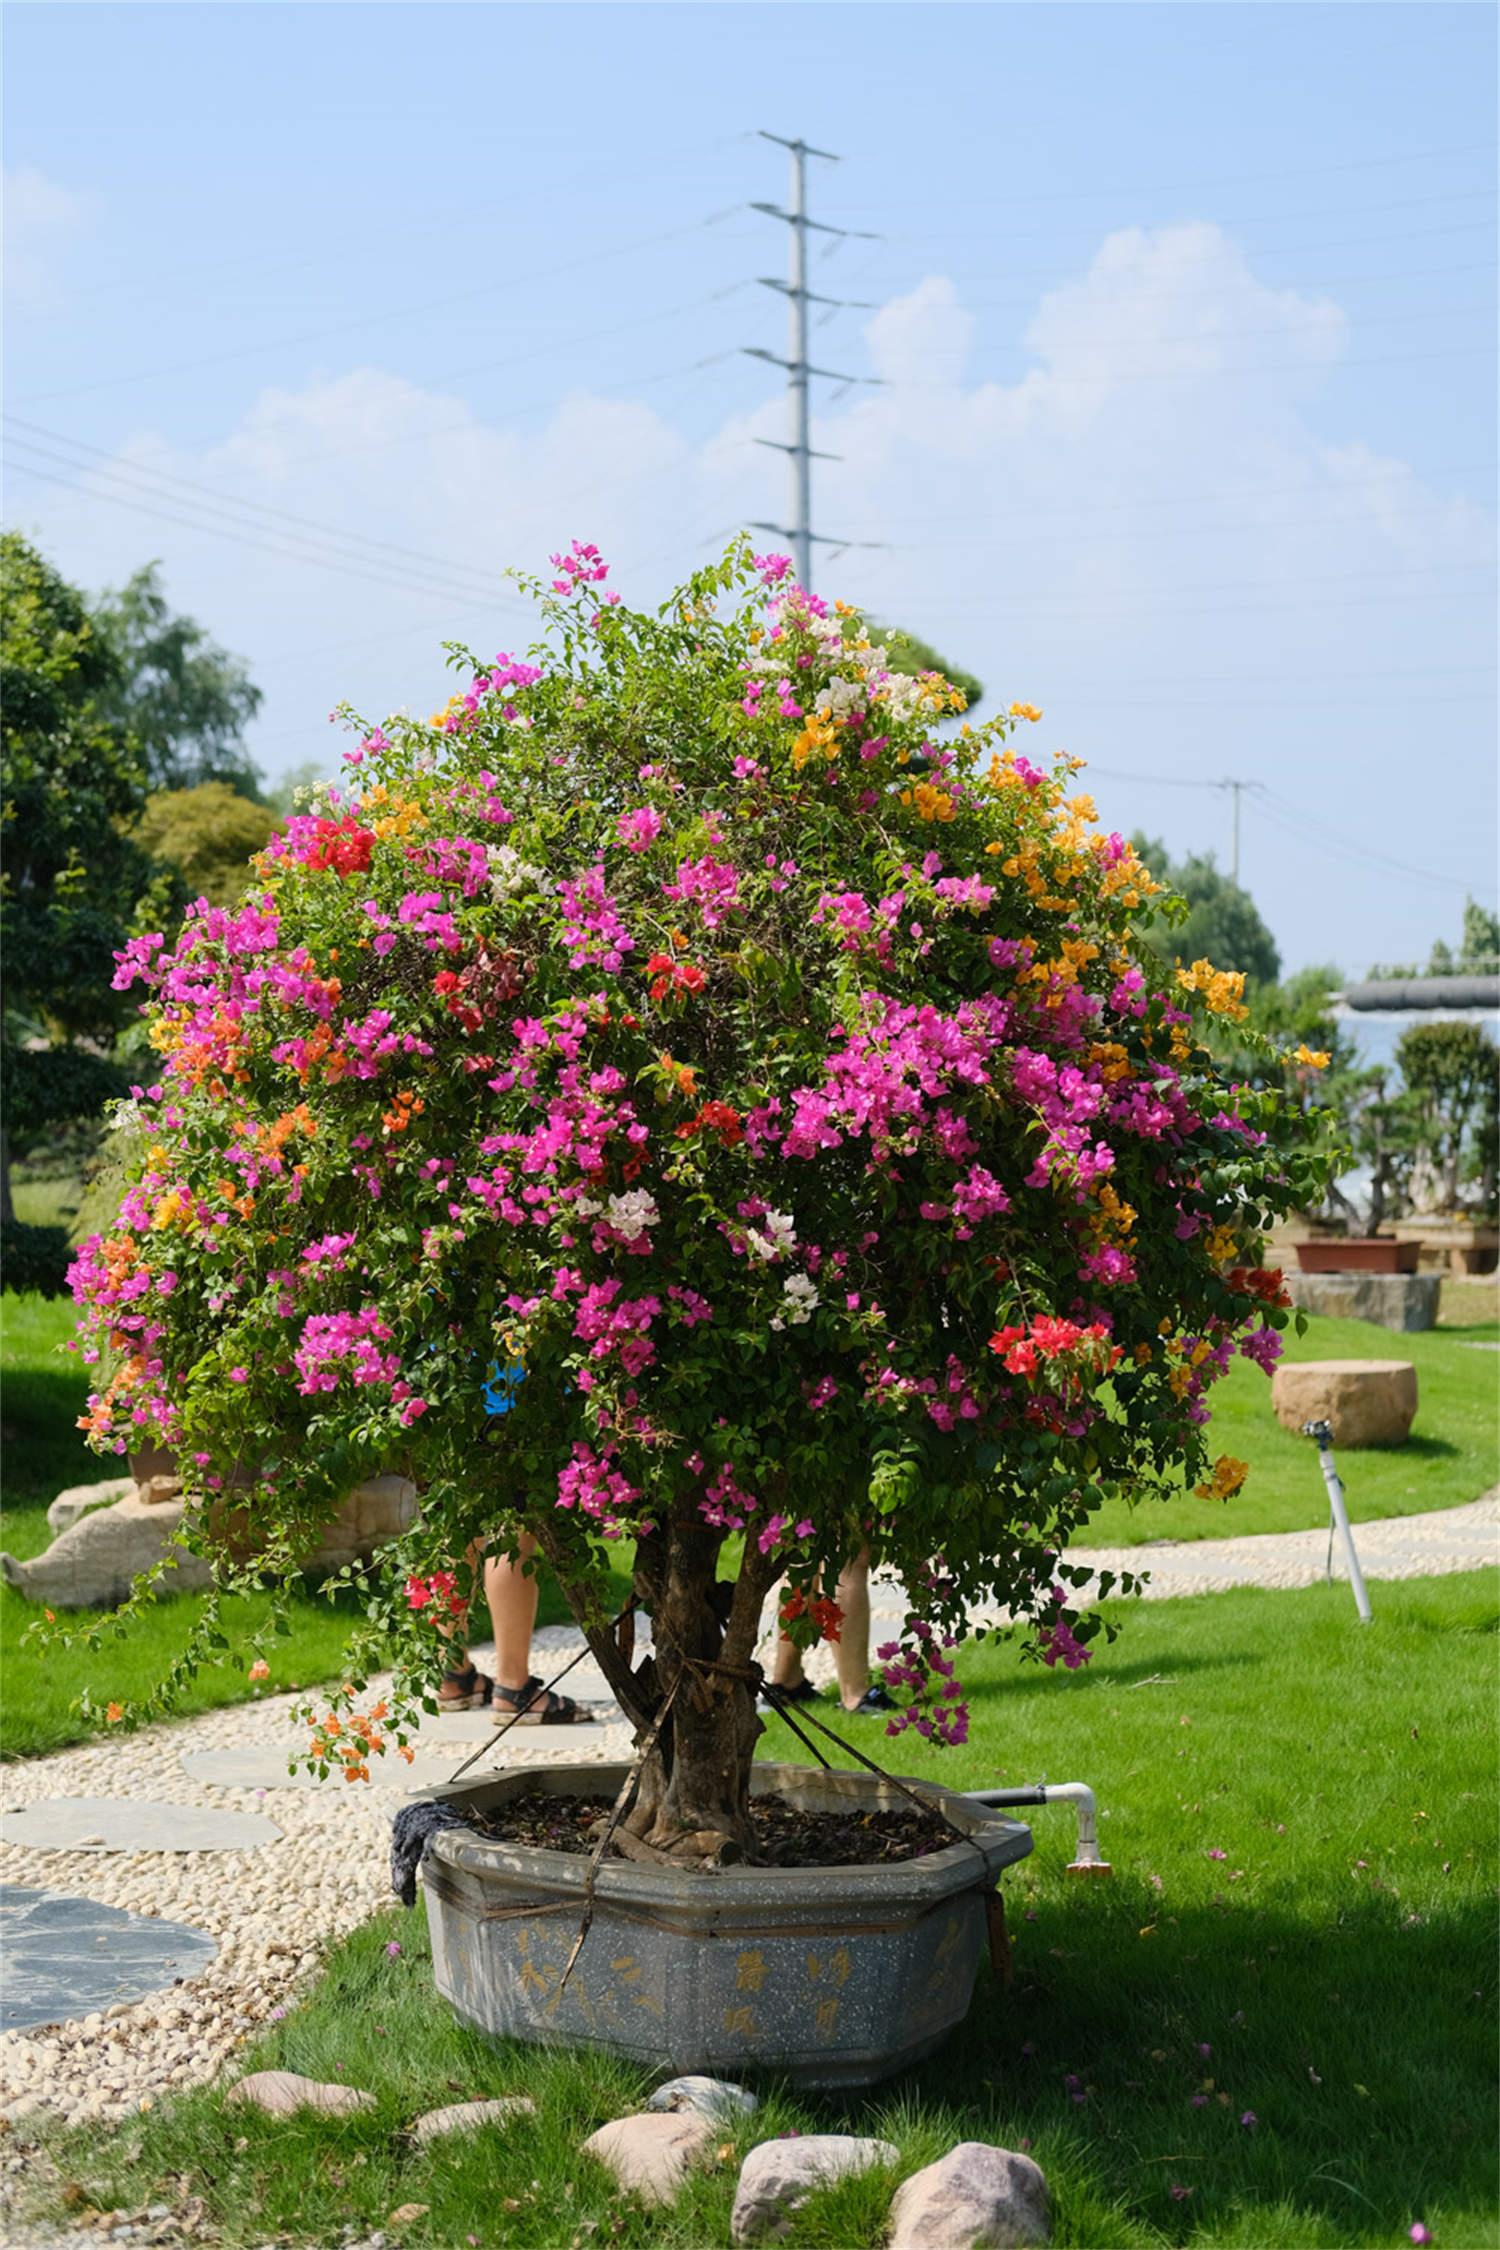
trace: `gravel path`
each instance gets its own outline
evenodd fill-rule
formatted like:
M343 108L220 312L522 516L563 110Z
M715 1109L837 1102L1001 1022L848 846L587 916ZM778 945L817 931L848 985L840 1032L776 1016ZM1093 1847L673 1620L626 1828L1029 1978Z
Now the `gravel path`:
M321 1949L389 1902L389 1821L411 1786L406 1768L393 1760L389 1778L351 1786L335 1778L316 1787L222 1788L188 1778L180 1762L184 1752L251 1746L286 1754L306 1739L292 1714L301 1697L287 1694L0 1767L0 1809L10 1811L45 1798L103 1796L264 1813L282 1836L245 1851L135 1852L36 1849L0 1842L0 1882L60 1892L196 1926L219 1940L218 1956L201 1975L164 1993L53 2027L0 2034L0 2116L18 2124L39 2105L72 2121L121 2117L173 2090L209 2081L318 1968ZM478 1740L487 1744L480 1766L618 1758L628 1748L629 1731L615 1713L608 1725L575 1729L516 1728L496 1747L485 1712L445 1718L418 1740L418 1756L456 1766ZM565 1628L538 1635L542 1650L577 1641Z
M51 1890L193 1925L218 1939L219 1954L202 1974L161 1994L56 2026L0 2035L0 2115L16 2126L42 2106L72 2121L121 2117L169 2091L216 2078L240 2048L317 1971L321 1950L388 1900L387 1851L390 1817L411 1784L405 1767L372 1784L225 1788L188 1777L182 1754L247 1747L284 1757L301 1739L290 1694L155 1727L0 1769L0 1810L66 1796L103 1796L264 1813L282 1835L251 1850L223 1852L40 1850L0 1842L0 1881ZM1326 1532L1307 1532L1073 1552L1071 1560L1103 1569L1149 1571L1146 1599L1158 1599L1248 1585L1291 1587L1314 1583L1325 1574ZM1468 1506L1356 1527L1361 1564L1370 1581L1500 1565L1499 1488ZM628 1749L628 1732L588 1660L566 1682L571 1693L606 1706L602 1726L564 1730L517 1729L495 1748L484 1713L449 1716L423 1730L417 1756L455 1766L477 1740L487 1744L483 1765L617 1759ZM536 1635L536 1666L547 1675L581 1644L573 1628L553 1627ZM876 1581L872 1640L878 1641L901 1616L900 1587ZM832 1676L832 1651L818 1650L808 1664L816 1681Z

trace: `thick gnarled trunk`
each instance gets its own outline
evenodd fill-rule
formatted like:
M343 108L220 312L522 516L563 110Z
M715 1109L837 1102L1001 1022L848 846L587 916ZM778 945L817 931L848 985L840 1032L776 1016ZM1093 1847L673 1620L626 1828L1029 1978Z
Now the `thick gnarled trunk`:
M646 1751L636 1794L615 1835L623 1854L651 1862L718 1863L754 1858L754 1842L749 1822L749 1780L760 1732L753 1661L764 1599L779 1575L779 1566L749 1542L736 1581L719 1581L716 1574L722 1537L684 1507L636 1547L635 1591L652 1627L652 1654L637 1664L609 1631L586 1627L591 1647Z

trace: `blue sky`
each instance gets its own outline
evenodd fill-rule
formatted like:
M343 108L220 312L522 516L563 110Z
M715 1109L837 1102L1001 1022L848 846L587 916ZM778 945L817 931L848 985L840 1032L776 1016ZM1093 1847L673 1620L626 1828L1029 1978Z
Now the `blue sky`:
M819 363L884 385L817 389L817 527L872 546L819 556L818 583L925 633L991 689L1045 707L1037 743L1086 755L1108 820L1228 854L1227 776L1258 784L1243 806L1243 871L1292 964L1413 958L1456 929L1466 888L1494 901L1494 14L1478 6L346 5L11 6L7 12L7 512L91 588L159 555L171 597L247 658L267 697L252 743L269 774L328 754L327 710L346 693L369 714L438 699L444 636L491 650L526 634L499 572L577 534L603 543L627 598L653 599L748 517L784 518L783 409L774 370L739 354L742 343L784 350L784 306L754 278L784 271L785 231L745 205L784 197L785 159L753 131L799 132L845 161L812 168L814 213L882 238L819 244L813 285L859 302L814 329Z

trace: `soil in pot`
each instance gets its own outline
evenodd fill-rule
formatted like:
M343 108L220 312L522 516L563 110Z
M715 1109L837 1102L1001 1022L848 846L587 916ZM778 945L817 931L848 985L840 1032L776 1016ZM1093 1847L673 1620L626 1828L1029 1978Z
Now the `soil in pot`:
M758 1867L806 1868L890 1864L918 1858L955 1842L954 1831L940 1815L916 1807L865 1809L853 1804L832 1811L800 1807L775 1794L753 1798L750 1809ZM477 1829L497 1840L568 1853L591 1855L596 1848L601 1825L614 1801L603 1795L564 1796L535 1792L513 1797L472 1818Z

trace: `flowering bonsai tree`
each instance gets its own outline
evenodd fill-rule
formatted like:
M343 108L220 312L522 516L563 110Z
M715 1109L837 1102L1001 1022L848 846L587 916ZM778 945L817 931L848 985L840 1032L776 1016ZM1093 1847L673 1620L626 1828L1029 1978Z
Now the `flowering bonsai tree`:
M898 677L848 606L824 604L741 543L652 616L620 607L595 548L575 545L536 593L545 635L527 656L453 654L463 691L435 718L353 725L347 777L269 843L237 910L198 904L170 955L150 936L128 946L120 979L142 979L162 1076L132 1100L141 1151L116 1226L76 1261L86 1356L102 1370L87 1422L102 1449L160 1441L184 1466L191 1530L224 1587L291 1578L334 1502L361 1474L400 1467L422 1485L420 1523L368 1576L346 1682L311 1743L354 1775L431 1700L470 1542L534 1536L649 1756L624 1835L645 1851L704 1858L746 1848L759 1628L772 1586L795 1638L838 1632L830 1591L841 1560L866 1542L909 1589L907 1630L881 1653L903 1726L957 1741L966 1720L949 1653L976 1602L1005 1605L1044 1662L1081 1663L1100 1622L1071 1606L1060 1551L1107 1494L1233 1489L1243 1470L1206 1452L1207 1393L1237 1349L1270 1366L1285 1298L1258 1261L1261 1230L1313 1192L1311 1128L1275 1094L1224 1083L1200 1038L1209 1012L1240 1013L1236 976L1162 968L1131 939L1150 882L1121 838L1099 832L1068 757L1043 771L1012 746L1032 707L955 732L962 697L939 676ZM606 1615L609 1556L624 1555L655 1645L636 1663ZM394 1665L390 1703L361 1713L363 1683Z

